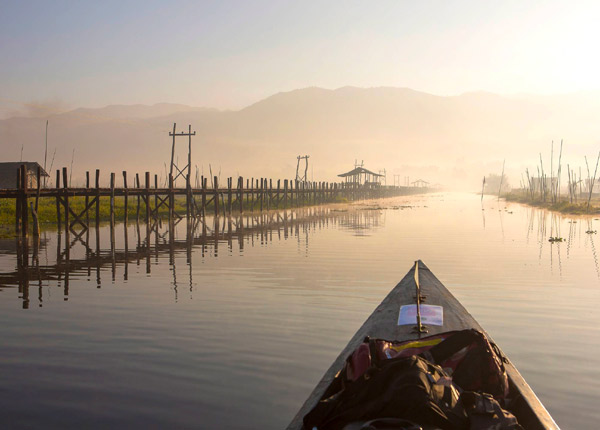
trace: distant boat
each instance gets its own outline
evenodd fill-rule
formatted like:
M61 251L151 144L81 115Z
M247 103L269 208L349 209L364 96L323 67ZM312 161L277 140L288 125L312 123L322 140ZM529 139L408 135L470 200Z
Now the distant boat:
M415 328L415 324L399 325L399 312L402 305L416 305L417 288L421 288L419 297L425 297L424 302L428 305L436 305L442 307L443 313L441 325L435 325L424 322L422 324L427 326L429 336L454 330L475 329L483 333L492 341L490 337L477 322L426 266L422 261L418 261L394 289L389 294L360 328L327 371L291 422L288 426L287 430L299 430L303 428L303 418L322 398L324 393L340 370L342 370L347 359L366 337L397 341L414 340L419 339L419 333ZM551 429L560 429L556 423L510 360L506 359L505 366L509 384L509 393L510 404L507 408L518 420L520 425L526 430Z

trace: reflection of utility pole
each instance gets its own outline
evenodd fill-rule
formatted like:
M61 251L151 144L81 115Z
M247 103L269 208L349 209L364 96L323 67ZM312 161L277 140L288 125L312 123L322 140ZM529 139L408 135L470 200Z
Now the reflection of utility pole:
M297 156L296 180L299 182L306 182L307 180L308 161L309 155L306 155L302 156ZM301 160L304 159L305 161L305 167L303 176L300 176L299 171L300 160Z

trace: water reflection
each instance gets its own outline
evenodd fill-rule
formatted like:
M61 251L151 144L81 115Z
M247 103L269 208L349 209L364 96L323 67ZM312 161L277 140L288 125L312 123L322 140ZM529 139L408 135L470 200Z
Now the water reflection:
M493 335L563 428L591 428L600 418L597 406L600 390L592 387L583 394L580 387L600 378L600 332L598 259L592 230L597 220L559 215L530 207L484 200L483 212L479 195L445 194L314 208L202 220L157 220L156 225L130 224L68 233L44 232L40 242L0 241L0 335L3 340L3 421L20 422L27 415L31 428L109 428L195 428L200 415L206 428L283 429L344 345L416 258L422 258L469 311ZM564 235L565 242L549 242L550 236ZM581 364L565 370L564 362Z
M153 264L158 264L161 257L168 256L175 296L177 301L180 286L184 284L191 292L193 288L192 252L199 252L202 257L210 256L218 257L224 247L229 254L236 251L242 256L245 247L263 246L275 241L296 238L308 254L309 232L334 227L362 237L369 231L384 225L385 219L380 208L362 208L358 206L345 209L326 207L315 207L223 217L189 218L179 218L169 223L159 219L151 226L137 223L131 226L127 224L95 228L95 236L88 229L68 234L44 232L39 240L23 241L20 237L0 242L1 252L16 255L16 271L0 273L0 287L17 287L24 309L30 308L30 285L35 284L38 289L37 301L39 306L43 305L43 286L54 283L62 288L64 300L68 300L70 283L73 277L94 279L97 287L101 289L103 273L109 268L111 283L119 277L127 281L130 275L130 265L145 266L145 274L151 274ZM178 271L175 256L186 255L186 266L184 271ZM49 245L54 239L56 243L54 259L48 260ZM46 263L40 263L40 251L46 251ZM116 236L116 229L122 229L122 239ZM135 245L130 246L130 235ZM102 242L108 238L107 245Z
M579 216L570 216L535 208L528 208L526 213L527 217L527 224L526 243L529 244L532 234L535 233L535 239L538 246L538 260L541 262L544 257L544 252L546 248L549 250L549 260L551 273L557 266L560 276L562 276L562 265L563 249L567 259L569 259L576 242L581 245L583 238L583 244L587 249L588 243L591 250L596 272L600 279L600 269L594 241L596 232L593 228L593 220L591 217ZM568 225L568 231L566 237L563 237L563 230Z

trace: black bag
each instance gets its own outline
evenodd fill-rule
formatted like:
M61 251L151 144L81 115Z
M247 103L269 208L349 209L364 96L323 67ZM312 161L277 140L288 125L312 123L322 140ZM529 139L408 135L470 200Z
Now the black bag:
M461 395L461 401L469 417L469 430L523 430L522 426L518 424L516 417L509 412L503 409L500 405L491 395L472 392L463 392Z
M488 340L485 334L474 329L467 329L437 334L419 339L400 342L391 342L381 339L366 338L364 342L348 357L347 362L343 370L344 377L342 382L347 382L355 380L370 366L376 366L393 358L406 357L413 355L420 355L429 361L442 367L452 378L455 383L463 390L487 392L500 400L506 398L509 393L508 379L504 364L505 360L496 346ZM334 391L339 391L341 387L337 386Z
M357 380L348 384L340 391L328 398L322 399L304 418L304 428L310 430L340 430L347 424L359 421L366 421L378 418L400 418L421 424L435 426L441 429L450 430L467 427L468 423L464 409L459 401L459 393L446 373L439 367L418 356L398 358L384 361L378 366L372 366Z
M491 394L497 399L503 399L509 395L508 379L504 363L506 359L502 356L495 344L491 343L484 334L474 329L467 329L455 333L421 355L427 359L441 366L446 370L446 363L451 362L455 363L451 376L453 380L462 390L471 391L479 391Z

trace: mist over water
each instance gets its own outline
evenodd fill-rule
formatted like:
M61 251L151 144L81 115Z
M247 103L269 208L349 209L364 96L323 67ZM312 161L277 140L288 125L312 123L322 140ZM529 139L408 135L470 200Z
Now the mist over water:
M192 428L283 429L348 340L418 258L422 260L487 330L513 362L562 428L593 428L600 419L600 315L596 310L600 297L600 274L596 234L586 234L600 222L592 218L571 218L486 197L471 194L443 193L257 214L214 220L188 227L183 219L171 233L165 224L146 242L144 225L115 226L115 248L110 247L110 227L101 227L98 245L94 230L80 238L44 231L35 259L33 243L25 249L13 239L0 240L0 336L3 340L3 372L0 387L0 416L13 428ZM549 243L549 237L563 237L563 242ZM73 245L66 254L65 242Z

